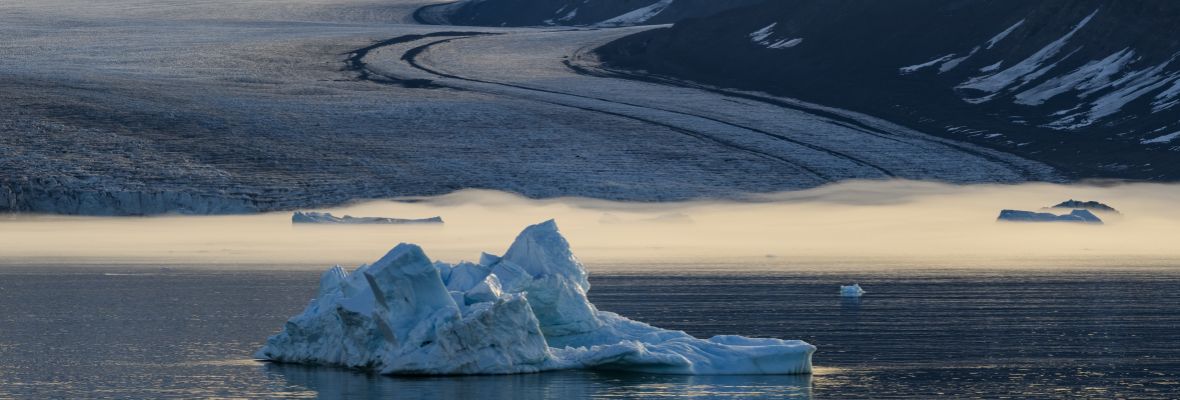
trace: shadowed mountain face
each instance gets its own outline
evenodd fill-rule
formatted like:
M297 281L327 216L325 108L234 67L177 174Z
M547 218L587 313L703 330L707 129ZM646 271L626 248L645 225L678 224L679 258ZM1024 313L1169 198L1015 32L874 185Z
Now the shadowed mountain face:
M1180 38L1172 33L1180 20L1180 2L1161 0L1126 2L1091 0L1036 2L1016 0L777 0L732 10L702 19L685 20L671 28L645 32L614 42L598 51L611 66L649 71L716 85L769 92L870 113L938 135L982 144L1053 164L1077 178L1115 178L1173 180L1180 178L1180 86Z
M586 25L618 26L672 23L683 19L707 16L723 11L760 2L760 0L730 0L726 1L706 0L468 0L443 6L448 23L459 25L492 26Z

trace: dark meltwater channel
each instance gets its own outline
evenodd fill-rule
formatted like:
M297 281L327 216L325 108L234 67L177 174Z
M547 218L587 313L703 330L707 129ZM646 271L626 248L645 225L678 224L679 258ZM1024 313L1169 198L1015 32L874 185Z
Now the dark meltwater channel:
M614 269L654 272L592 275L591 299L598 307L662 327L684 330L698 336L736 334L806 340L818 346L815 376L688 377L588 372L442 378L393 378L337 369L256 363L249 355L312 297L320 273L303 271L219 271L187 268L153 269L125 267L0 267L0 398L159 398L163 397L308 398L725 398L971 398L1174 398L1180 395L1180 317L1176 310L1180 270L943 270L917 269L872 271L682 272L636 266ZM860 301L838 298L839 283L860 282L868 292Z

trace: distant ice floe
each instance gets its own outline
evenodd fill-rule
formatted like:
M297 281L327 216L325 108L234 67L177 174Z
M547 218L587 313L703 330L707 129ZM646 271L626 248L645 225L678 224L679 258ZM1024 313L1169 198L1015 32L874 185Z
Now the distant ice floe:
M865 292L860 286L859 284L852 284L854 285L843 286L843 284L840 288L840 293L842 297L861 297Z
M1088 210L1080 209L1071 211L1069 214L1060 215L1017 210L1002 210L997 220L1003 222L1062 222L1075 223L1094 224L1099 225L1104 223L1101 219Z
M455 265L431 261L418 246L402 243L372 265L364 265L349 274L337 265L322 275L317 296L302 313L294 317L255 354L257 358L272 361L349 367L389 374L437 375L450 374L504 374L573 369L593 369L675 374L799 374L812 372L811 357L816 347L801 341L724 335L700 340L680 331L664 330L598 309L586 299L590 287L587 270L574 256L553 220L526 228L502 257L484 254L478 264L466 262Z
M1085 210L1093 212L1101 213L1120 214L1118 210L1106 204L1095 201L1082 201L1071 199L1047 208L1045 209L1050 210L1056 209L1059 210Z
M579 10L580 9L576 8L574 9L563 16L557 19L559 21L565 22L573 20L577 15Z
M296 224L441 224L444 222L441 217L435 217L419 219L404 219L380 217L354 217L347 215L340 217L336 217L330 213L310 212L306 212L296 211L292 216L292 222Z

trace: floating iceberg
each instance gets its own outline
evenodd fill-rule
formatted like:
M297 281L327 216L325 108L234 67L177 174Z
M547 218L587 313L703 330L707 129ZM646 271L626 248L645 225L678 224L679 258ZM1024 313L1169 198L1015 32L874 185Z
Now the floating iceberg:
M1027 211L1011 210L1002 210L997 221L1020 222L1065 222L1095 224L1103 224L1103 221L1091 212L1087 210L1073 210L1070 214L1059 215L1048 213L1040 213Z
M1070 200L1060 203L1050 208L1051 209L1078 210L1087 210L1093 212L1120 214L1115 208L1097 201L1081 201L1070 199Z
M436 217L421 219L402 219L378 217L353 217L349 215L342 217L336 217L330 213L310 212L306 212L296 211L292 217L292 222L298 224L443 224L442 217Z
M279 333L269 338L255 357L269 361L352 367L390 374L508 374L570 369L593 369L675 374L810 374L813 346L802 341L728 336L699 339L680 331L664 330L597 309L586 298L590 286L586 269L574 256L553 220L526 228L502 257L484 254L479 263L448 264L430 261L419 246L401 243L374 264L362 266L349 275L337 265L322 275L317 296L302 313L290 319Z
M842 297L858 297L862 296L865 292L858 284L852 284L854 285L844 286L842 285L840 288L840 292Z

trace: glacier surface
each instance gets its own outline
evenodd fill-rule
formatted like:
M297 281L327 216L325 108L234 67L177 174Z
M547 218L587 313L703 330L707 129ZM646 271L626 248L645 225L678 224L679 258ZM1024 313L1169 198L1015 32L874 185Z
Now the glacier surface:
M509 374L571 369L592 369L671 374L802 374L811 372L811 356L816 347L802 341L725 335L701 340L681 331L665 330L598 309L586 299L590 286L586 268L575 258L553 220L525 228L503 256L483 254L478 263L465 262L454 265L430 260L419 246L401 243L376 263L362 266L350 274L336 266L323 273L317 296L300 315L295 316L254 355L268 361L350 367L401 375Z

